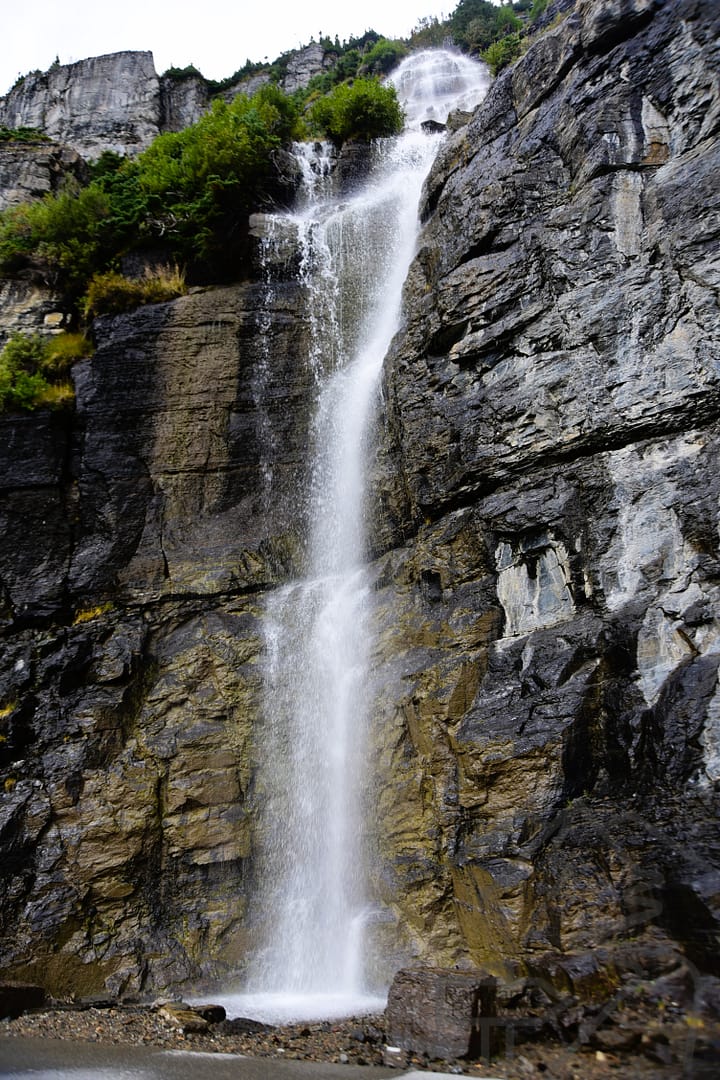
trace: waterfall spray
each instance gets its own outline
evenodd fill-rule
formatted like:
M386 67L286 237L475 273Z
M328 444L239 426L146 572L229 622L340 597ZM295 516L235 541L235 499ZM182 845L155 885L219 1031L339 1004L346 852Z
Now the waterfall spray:
M368 644L371 633L370 594L366 572L365 467L382 362L399 323L402 288L417 240L417 201L441 136L420 131L422 120L444 121L450 109L478 104L488 87L485 67L447 50L429 50L406 59L392 78L410 121L403 136L374 145L375 165L367 182L340 202L331 195L326 157L310 161L307 147L299 151L306 182L304 205L291 219L300 243L300 276L307 289L311 343L308 361L319 383L314 425L306 570L303 578L275 591L266 611L267 664L265 717L257 785L263 811L257 862L259 880L253 915L258 941L248 966L246 996L224 999L232 1012L272 1019L341 1015L384 1006L384 999L371 996L365 966L365 929L375 910L368 892L362 797L368 719Z

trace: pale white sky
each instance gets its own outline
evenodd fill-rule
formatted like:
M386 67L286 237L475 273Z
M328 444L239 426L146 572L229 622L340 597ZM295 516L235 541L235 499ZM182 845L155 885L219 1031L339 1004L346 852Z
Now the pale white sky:
M18 75L37 69L45 71L57 56L62 64L120 50L152 50L158 74L172 66L182 67L192 63L208 78L222 79L236 72L248 57L253 60L275 59L281 52L295 48L322 33L342 40L371 28L387 36L406 36L422 16L441 16L454 10L458 0L318 0L157 0L120 0L111 4L102 0L0 0L0 97L10 89Z

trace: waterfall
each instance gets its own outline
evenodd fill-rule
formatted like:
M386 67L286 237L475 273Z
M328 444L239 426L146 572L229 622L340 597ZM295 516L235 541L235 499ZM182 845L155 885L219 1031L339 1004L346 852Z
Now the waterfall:
M427 50L405 59L392 78L410 120L403 135L373 145L373 167L368 179L347 196L333 196L327 153L297 148L305 182L299 209L282 220L298 236L300 277L307 290L310 339L308 359L318 387L309 469L306 566L302 578L274 591L265 614L267 656L265 713L257 780L260 815L257 892L250 918L255 949L248 966L245 995L223 999L232 1012L264 1019L328 1017L384 1007L384 998L371 994L365 964L365 930L379 912L368 890L362 798L370 706L368 660L371 632L371 598L366 571L365 468L382 363L399 322L402 288L417 240L417 201L441 136L420 131L423 119L444 120L451 109L478 104L488 83L485 67L449 50Z

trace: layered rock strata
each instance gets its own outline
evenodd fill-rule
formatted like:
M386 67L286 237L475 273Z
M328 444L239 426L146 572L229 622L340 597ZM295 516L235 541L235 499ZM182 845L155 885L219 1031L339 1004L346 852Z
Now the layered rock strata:
M97 324L97 354L76 367L77 413L1 417L4 464L2 483L1 619L4 638L0 700L1 754L4 788L0 818L3 859L2 894L3 967L18 977L32 973L57 994L163 986L240 966L247 946L243 914L251 863L250 796L255 752L252 727L261 683L262 592L287 573L297 550L301 509L288 521L273 510L272 486L282 482L299 495L311 394L299 359L303 330L299 288L288 284L268 296L263 285L208 291ZM264 455L274 446L271 478Z
M374 788L377 896L398 922L376 924L384 976L410 957L563 983L589 996L610 993L627 971L683 963L690 984L720 973L716 786L720 775L718 692L718 283L718 15L696 0L581 2L499 78L471 122L450 136L427 184L419 249L406 287L404 323L387 360L374 479L377 512L372 573L376 588ZM17 979L38 979L52 992L147 991L239 969L248 948L245 902L253 876L254 765L260 752L264 593L292 575L300 562L313 381L302 360L306 317L300 285L260 283L204 292L96 324L97 354L76 367L77 413L3 417L0 722L3 970ZM592 949L593 964L568 959Z
M378 805L385 864L380 888L395 905L417 951L431 960L464 958L503 974L546 952L575 952L617 945L644 933L678 939L697 972L720 974L720 868L716 834L718 759L718 445L720 410L718 131L718 14L702 3L618 0L612 4L580 3L499 78L469 124L447 140L426 186L420 247L406 287L405 322L385 369L387 416L376 471L380 519L378 577Z

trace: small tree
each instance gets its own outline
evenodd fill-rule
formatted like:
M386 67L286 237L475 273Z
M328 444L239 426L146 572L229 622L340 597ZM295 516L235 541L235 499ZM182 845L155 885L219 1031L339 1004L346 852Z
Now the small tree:
M358 78L352 83L344 83L335 88L331 93L315 102L310 111L311 122L338 146L349 140L367 141L375 138L386 137L399 133L403 126L403 115L394 87L382 85L376 78Z
M522 49L522 39L520 34L510 34L491 44L481 55L482 59L488 64L493 75L497 75L500 70L511 63L521 55Z
M372 75L384 75L389 73L408 53L406 46L400 41L382 38L369 51L364 58L362 70Z

